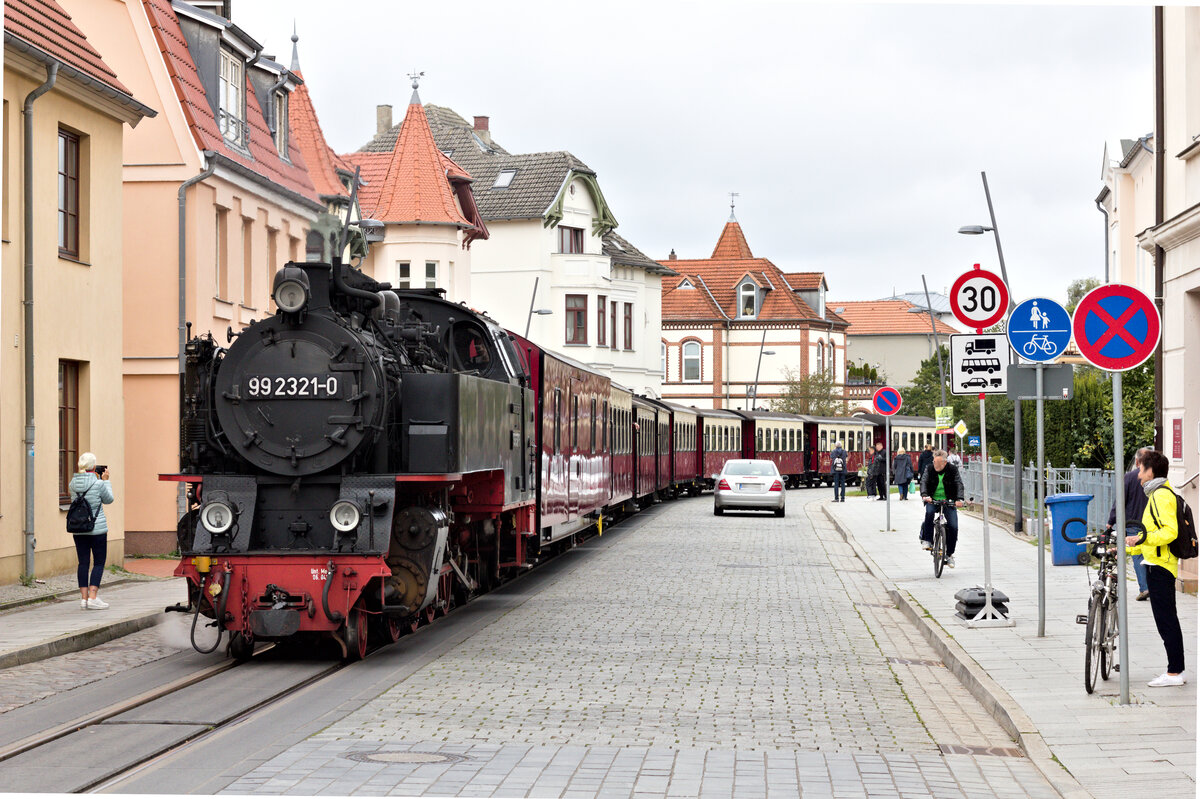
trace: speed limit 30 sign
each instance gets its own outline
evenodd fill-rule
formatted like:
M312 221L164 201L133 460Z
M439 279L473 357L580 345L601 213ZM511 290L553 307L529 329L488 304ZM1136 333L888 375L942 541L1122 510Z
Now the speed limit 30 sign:
M954 283L950 292L950 304L955 317L966 326L979 329L987 328L1003 319L1008 309L1009 298L1007 288L1003 280L992 272L981 269L979 264L975 264L974 269L963 274Z

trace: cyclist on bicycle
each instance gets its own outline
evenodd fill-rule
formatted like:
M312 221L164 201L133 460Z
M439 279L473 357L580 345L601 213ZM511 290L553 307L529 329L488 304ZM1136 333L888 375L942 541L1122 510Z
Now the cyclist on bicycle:
M953 556L956 548L958 533L958 523L957 508L962 506L965 495L965 489L958 467L948 461L946 452L940 449L934 452L932 468L928 468L921 477L920 492L925 506L925 518L921 528L920 537L924 549L932 550L933 521L936 511L933 501L942 502L946 520L946 565L953 568L955 564Z

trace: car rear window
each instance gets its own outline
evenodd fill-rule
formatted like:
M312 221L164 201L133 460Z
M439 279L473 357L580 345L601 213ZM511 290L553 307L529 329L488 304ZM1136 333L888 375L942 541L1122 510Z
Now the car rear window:
M743 463L727 463L725 470L726 474L738 476L770 476L778 473L774 464L770 462L745 462Z

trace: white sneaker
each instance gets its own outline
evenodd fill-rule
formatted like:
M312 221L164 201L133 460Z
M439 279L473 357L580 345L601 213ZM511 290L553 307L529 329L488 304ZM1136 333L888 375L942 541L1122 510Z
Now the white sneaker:
M1187 682L1184 672L1177 675L1172 675L1168 673L1164 673L1146 684L1150 687L1164 687L1181 686Z
M98 598L91 598L86 601L86 607L89 609L108 609L109 604Z
M945 565L951 568L955 568L955 562L953 556L947 556L945 560Z
M932 551L932 543L927 541L922 540L921 545L922 543L922 549L926 551Z
M87 599L81 599L80 606L80 608L86 610L88 607Z

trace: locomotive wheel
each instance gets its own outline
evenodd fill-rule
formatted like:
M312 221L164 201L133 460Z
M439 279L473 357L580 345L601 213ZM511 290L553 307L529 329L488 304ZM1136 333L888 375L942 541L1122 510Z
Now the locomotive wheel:
M432 623L437 615L437 606L436 602L431 604L424 609L424 615L427 622Z
M399 640L403 635L405 626L402 620L396 617L385 617L382 625L386 639L393 643Z
M229 654L238 662L243 662L248 661L252 657L254 650L254 644L253 639L241 633L236 632L231 634L230 641L228 647Z
M350 612L343 629L347 651L346 661L351 662L360 660L366 655L368 648L368 621L367 614L355 607Z

